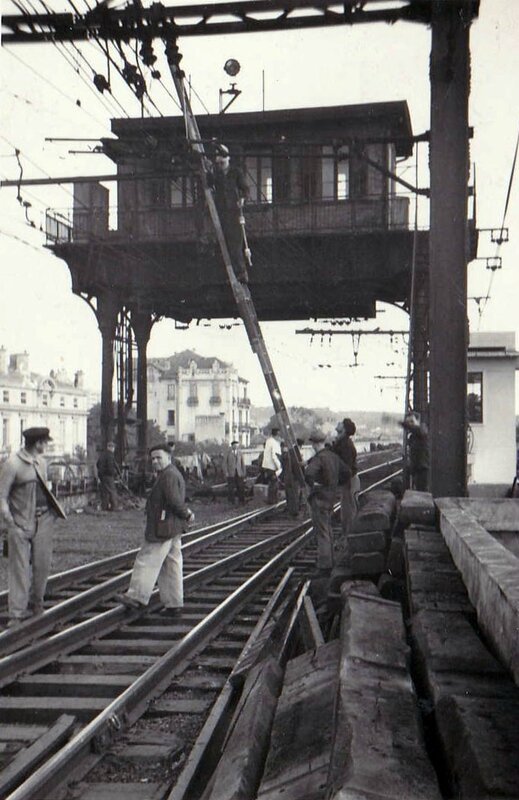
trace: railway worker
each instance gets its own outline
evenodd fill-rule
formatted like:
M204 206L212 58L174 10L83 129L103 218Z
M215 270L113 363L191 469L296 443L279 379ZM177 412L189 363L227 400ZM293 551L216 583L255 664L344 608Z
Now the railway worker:
M228 489L228 499L231 504L234 504L235 495L237 495L239 504L245 503L245 483L246 469L243 454L240 448L238 440L232 440L230 448L224 457L223 467Z
M43 603L52 557L52 538L53 524L57 515L65 518L64 513L47 485L47 467L43 456L48 442L53 440L47 427L33 427L23 431L24 447L17 453L10 456L2 467L0 475L0 514L8 532L8 585L9 627L16 627L25 619L43 612Z
M341 525L344 539L343 544L346 548L347 542L346 536L351 532L353 521L357 512L356 496L360 487L357 475L357 452L351 437L356 434L356 424L349 418L345 418L337 424L336 429L338 435L333 444L333 451L341 458L347 469L347 474L344 481L341 485Z
M238 281L246 284L248 280L247 265L245 255L243 229L239 219L242 217L244 201L248 198L249 190L244 174L238 167L230 164L230 156L228 148L220 143L216 148L216 152L214 161L215 167L208 177L214 191L214 198L233 268Z
M421 423L419 415L415 412L409 412L405 417L401 424L407 435L407 451L406 470L411 480L412 489L418 491L428 492L429 480L429 454L428 433L427 426L423 423Z
M281 478L285 491L287 513L294 518L298 517L300 512L302 495L302 487L300 481L300 474L294 461L297 457L294 451L290 452L285 442L281 442L281 455L282 471ZM303 443L303 439L298 439L297 444L299 448ZM299 465L303 468L302 459Z
M118 511L120 507L115 481L119 471L115 459L115 446L113 442L107 442L106 449L100 456L96 464L97 473L100 484L101 506L104 511Z
M279 486L278 479L282 472L281 453L281 438L279 428L275 427L271 429L271 434L265 442L262 459L262 469L266 479L268 488L267 493L267 504L273 504L278 502L278 490Z
M317 571L326 574L330 572L334 562L331 518L334 503L336 499L339 483L346 479L347 469L340 457L329 448L325 446L325 435L317 430L309 438L316 454L308 461L305 471L305 478L310 488L308 500L310 506L314 533L317 539Z
M172 445L156 444L149 451L153 470L157 475L146 504L146 516L145 541L138 553L134 565L127 594L117 595L116 599L127 607L141 609L146 608L157 581L165 616L179 616L183 606L183 589L181 535L189 524L194 521L194 515L185 502L185 482L177 468L171 463Z

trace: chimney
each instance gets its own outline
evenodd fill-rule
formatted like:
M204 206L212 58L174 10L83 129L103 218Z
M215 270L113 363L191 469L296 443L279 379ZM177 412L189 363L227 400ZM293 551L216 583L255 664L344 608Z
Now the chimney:
M74 380L74 387L79 389L83 389L84 387L84 374L82 370L80 370L75 373Z
M9 372L18 372L22 374L27 374L29 371L29 357L27 351L23 353L13 354L10 356L9 367Z
M0 374L5 374L7 370L7 352L4 346L0 346Z

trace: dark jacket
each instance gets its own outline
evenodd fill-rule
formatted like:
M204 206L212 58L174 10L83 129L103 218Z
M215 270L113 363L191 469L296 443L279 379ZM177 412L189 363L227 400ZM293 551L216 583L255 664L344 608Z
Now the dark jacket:
M412 474L418 471L429 469L429 456L428 435L427 428L422 424L420 427L412 430L408 437L408 451L409 467Z
M155 542L173 538L182 534L186 528L184 522L189 518L189 511L185 501L185 482L175 465L169 464L158 476L152 488L146 504L146 518L145 540Z
M343 434L337 438L333 446L333 451L338 455L349 470L349 478L341 485L351 484L351 477L356 474L358 470L357 465L357 452L354 444L350 436Z
M225 216L230 215L238 218L239 214L239 208L238 204L241 199L247 198L248 194L248 187L247 182L241 170L234 166L230 166L226 174L215 168L214 172L210 180L215 192L215 201L219 214Z
M107 451L101 454L96 465L98 477L100 479L107 477L116 477L118 471L114 456L112 452L107 450Z
M309 497L310 502L314 497L334 503L336 497L338 485L346 480L349 473L343 461L333 451L328 448L324 448L311 458L306 467L305 472L305 478L311 489Z

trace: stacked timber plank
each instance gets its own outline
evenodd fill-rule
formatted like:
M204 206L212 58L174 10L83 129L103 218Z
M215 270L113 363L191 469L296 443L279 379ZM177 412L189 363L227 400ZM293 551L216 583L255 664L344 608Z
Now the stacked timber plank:
M347 537L348 565L352 576L358 576L367 577L380 574L384 571L391 530L395 512L396 502L394 495L388 491L381 490L370 493L366 502L359 511L354 521L351 532Z
M431 710L429 722L440 749L441 762L445 765L446 791L462 800L515 800L519 795L519 766L516 755L519 747L519 690L503 667L489 650L477 631L474 611L441 532L430 527L415 526L405 532L405 550L411 618L411 636L416 684Z
M289 662L273 726L270 748L257 800L319 800L324 797L345 800L438 800L440 796L433 769L427 757L421 734L416 699L407 668L408 649L406 644L400 606L375 595L373 584L344 584L342 592L343 609L340 640L330 642Z

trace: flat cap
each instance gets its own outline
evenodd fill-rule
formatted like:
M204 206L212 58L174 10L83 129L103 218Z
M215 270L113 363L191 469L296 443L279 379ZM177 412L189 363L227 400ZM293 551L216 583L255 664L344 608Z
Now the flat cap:
M32 427L23 431L23 436L26 442L33 442L41 440L52 441L50 434L49 428L45 427Z
M325 441L326 437L324 433L320 431L314 431L310 434L309 439L309 441L314 443L323 442Z

